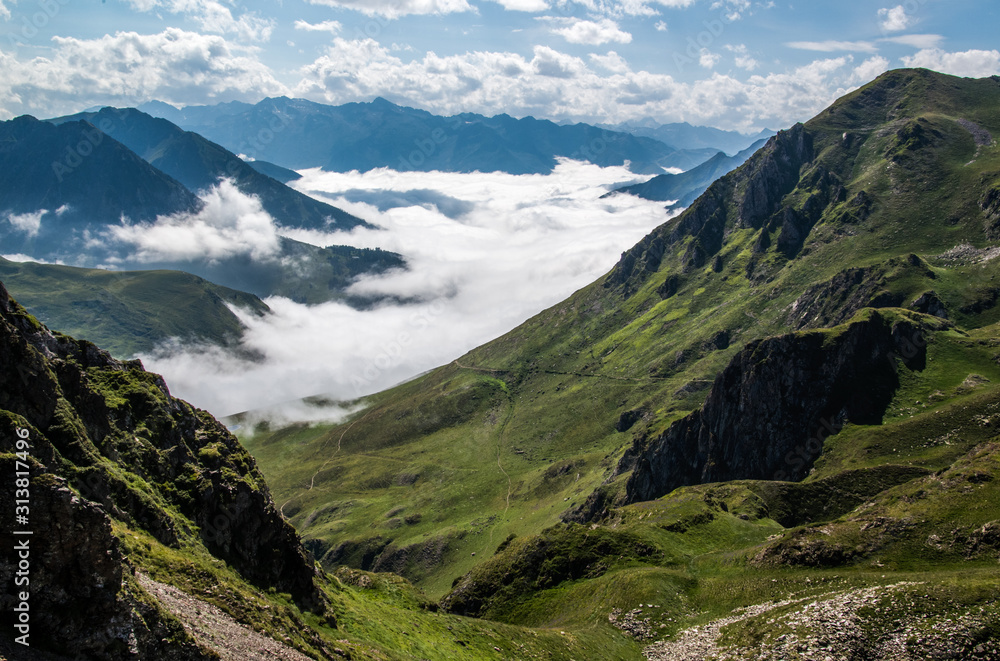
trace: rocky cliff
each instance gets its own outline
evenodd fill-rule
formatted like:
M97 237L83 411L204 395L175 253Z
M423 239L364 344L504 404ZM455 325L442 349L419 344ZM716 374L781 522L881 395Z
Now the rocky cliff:
M146 372L138 361L120 362L92 344L51 332L23 310L0 284L0 456L6 476L14 473L19 429L28 436L30 517L14 526L13 507L4 507L4 548L14 545L7 530L31 529L32 641L55 652L97 659L174 659L211 658L211 654L200 652L175 621L161 613L132 577L132 568L115 534L120 526L145 532L170 548L198 543L252 584L290 594L302 607L322 608L313 561L300 544L296 533L279 515L253 459L224 427L208 414L172 397L160 376ZM16 567L5 553L0 563L4 615L11 615ZM15 483L7 479L0 487L1 502L13 503Z
M625 453L609 481L631 470L623 493L614 495L606 489L597 489L580 508L567 514L567 520L583 521L599 517L611 506L655 499L683 486L741 479L802 480L822 451L825 438L839 432L846 423L878 425L898 386L897 360L911 369L924 369L928 331L946 322L888 312L866 311L846 325L829 330L795 333L752 342L745 346L716 378L703 406L670 426L665 432L653 438L640 437Z
M770 220L783 224L789 222L782 205L783 198L799 184L800 171L814 157L812 134L801 123L773 137L739 169L716 181L676 222L660 226L623 255L605 281L605 288L619 288L625 298L635 293L649 277L660 269L662 259L669 249L687 242L682 261L684 273L702 267L720 252L727 234L737 228L751 228L759 230ZM797 233L802 229L793 222Z

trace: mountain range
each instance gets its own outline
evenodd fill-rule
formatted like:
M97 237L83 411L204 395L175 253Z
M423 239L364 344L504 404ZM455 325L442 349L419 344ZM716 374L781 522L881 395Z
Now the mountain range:
M346 297L343 292L358 275L406 267L403 258L390 252L336 247L318 248L283 237L266 246L271 258L261 259L246 254L174 255L156 245L139 255L130 240L165 219L185 217L226 229L234 221L218 208L206 212L206 196L222 196L215 188L225 179L242 195L257 200L280 234L282 228L332 230L372 227L363 220L284 185L300 177L294 170L236 153L174 123L134 108L104 108L41 122L28 116L0 124L0 136L7 145L0 163L10 174L0 187L0 233L6 253L85 268L111 266L134 282L148 282L153 269L158 281L171 280L170 287L154 286L151 291L190 291L196 300L210 283L256 297L280 295L308 304L339 298L363 307L372 301ZM424 145L429 161L421 167L459 170L501 168L517 171L549 171L561 154L608 164L629 162L658 173L663 168L649 164L671 153L671 166L694 164L712 149L683 153L655 141L582 125L560 126L539 120L481 116L439 117L384 101L335 107L275 98L253 106L237 103L179 109L158 102L145 105L147 110L215 132L255 128L262 122L284 121L282 132L269 143L296 167L319 164L336 170L360 165L308 160L321 152L335 159L367 158L366 166L410 167L390 162L387 150L431 134L433 146ZM155 323L155 296L140 303L119 298L125 289L101 287L98 300L115 301L110 307L96 304L84 312L77 296L110 279L70 268L48 269L44 281L61 284L43 291L8 265L6 272L12 286L31 311L59 328L86 333L120 355L132 355L174 335L166 334L169 325ZM719 154L672 181L669 189L690 202L714 179L749 156L747 152L731 158ZM398 199L389 195L345 190L345 199L370 203L383 210L387 205L436 204L445 215L461 211L463 202L415 190ZM227 311L203 327L182 335L225 344L234 338L235 318ZM165 297L160 315L169 319L173 300ZM205 280L195 288L185 272ZM240 230L253 236L260 228ZM222 208L236 201L221 200Z
M135 362L119 362L90 343L50 331L0 288L0 460L11 474L22 469L32 492L32 640L51 654L99 659L247 657L227 641L318 659L916 659L951 658L983 661L1000 657L997 559L1000 555L1000 200L1000 78L962 79L923 70L897 70L851 93L809 121L779 132L743 164L714 182L687 210L647 234L604 276L510 332L427 374L355 403L339 424L258 425L235 438L212 416L171 397L164 381ZM6 632L14 631L15 565L5 555L0 566ZM0 483L4 503L14 502L17 483ZM9 655L15 644L5 632L0 649ZM2 543L16 543L5 520Z
M344 291L358 275L406 267L400 255L386 251L339 246L317 247L281 236L282 229L348 230L372 225L333 206L317 201L254 169L239 157L195 134L133 109L109 109L46 122L27 116L0 123L0 165L5 173L0 189L0 234L5 254L88 268L113 266L118 272L134 269L173 271L185 283L184 271L222 286L258 296L281 295L308 304L342 298L360 306L371 303L348 297ZM26 291L26 302L33 311L65 309L80 303L71 299L79 284L97 282L86 271L50 270L48 277L61 279L64 285L51 290L40 300ZM217 234L214 240L204 235L196 246L182 240L178 248L171 243L170 226L179 222L201 224L203 233ZM136 327L137 336L113 342L113 346L146 346L153 338ZM141 236L165 223L160 242L148 243ZM245 217L234 217L240 204L256 225L242 228ZM73 318L59 315L48 320L76 329ZM127 314L114 322L119 330L134 324ZM215 196L215 207L204 201ZM221 342L219 331L210 336Z
M82 113L49 121L55 124L77 121L89 122L137 154L151 166L173 178L193 192L210 189L222 177L230 178L242 192L259 197L262 207L283 227L323 229L347 231L355 227L370 225L338 208L314 199L286 186L281 182L259 171L231 152L195 133L186 131L163 119L156 118L135 109L105 108L97 112ZM284 178L290 177L289 173L271 169Z
M655 139L583 124L561 126L550 121L526 117L519 120L504 114L492 117L466 113L444 118L421 110L399 106L379 97L371 102L328 106L303 99L269 98L254 105L234 103L176 109L160 102L139 107L241 154L294 170L317 168L340 172L388 167L399 171L504 172L515 174L550 173L560 157L586 161L602 166L628 165L634 173L659 174L666 168L689 169L713 155L714 149L682 150Z
M673 146L679 149L692 150L710 149L732 154L745 150L752 144L761 140L765 140L774 135L775 131L765 129L755 134L746 134L735 131L727 131L711 127L695 126L685 122L661 124L650 117L642 120L610 125L601 125L602 127L639 136L652 138Z

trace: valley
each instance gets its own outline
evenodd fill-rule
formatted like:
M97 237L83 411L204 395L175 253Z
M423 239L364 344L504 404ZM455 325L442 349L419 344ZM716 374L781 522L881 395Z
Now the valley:
M865 547L854 508L894 502L926 476L991 452L997 369L995 308L977 303L997 277L997 263L976 249L992 230L978 190L997 165L955 117L952 81L924 72L888 74L806 124L781 133L742 168L716 182L688 211L643 239L609 274L511 332L426 375L355 404L360 410L340 425L262 427L241 437L262 465L284 511L321 562L403 574L453 610L533 626L575 625L614 634L607 613L656 599L637 596L630 580L678 562L688 596L702 584L737 580L745 563L814 578L829 570L861 577L874 566L905 568L966 566L921 549L916 538L950 515L929 516L909 547ZM715 505L712 487L731 494L737 479L804 479L832 509L779 516L806 496L750 483L739 499L752 513L728 501ZM828 361L858 370L843 386L858 402L811 400L808 383L782 381L784 373L813 379ZM961 83L961 118L982 127L997 126L988 109L996 84ZM614 536L638 529L649 552L622 556L612 540L589 556L580 537L592 529ZM874 350L850 338L872 323L886 329L888 345ZM639 469L661 476L672 464L681 482L640 487ZM694 414L720 420L686 439L676 430ZM778 342L809 342L801 365L789 345L768 358L761 347ZM815 352L840 338L858 354L826 359ZM974 526L993 526L995 500L984 494ZM643 522L647 506L665 514L665 524ZM672 458L658 454L686 446L695 454ZM692 504L688 518L672 505L679 497ZM882 127L851 136L846 124ZM951 418L973 402L974 418ZM620 548L644 548L625 535ZM664 528L684 541L662 542ZM738 435L729 446L718 436L728 431ZM535 561L551 569L534 575ZM915 129L926 141L907 141ZM760 451L771 463L750 460Z
M591 164L564 160L557 124L459 114L480 131L530 126L535 138L503 142L506 172L469 174L482 154L445 140L456 173L359 171L386 158L375 141L345 164L320 163L331 147L318 141L311 161L294 161L276 146L215 194L254 201L280 231L280 260L202 261L200 269L114 270L0 260L0 461L13 471L18 430L30 430L33 513L46 559L33 579L38 631L61 632L42 647L58 658L239 658L213 638L242 625L272 640L284 658L359 659L992 659L1000 656L1000 305L1000 147L1000 77L960 78L922 69L891 70L742 154L708 156L681 174L663 174L665 153L623 136L613 144L649 155L630 171L622 150ZM356 131L362 112L401 116L400 127L432 131L442 118L380 100L337 108L282 98L176 111L170 122L212 128L204 138L135 110L101 142L107 159L124 158L172 203L143 222L201 214L212 202L197 182L211 181L257 122L301 112L334 134ZM173 397L175 378L145 371L172 364L152 351L165 337L202 348L180 355L209 386L265 388L293 398L290 382L336 384L300 402L220 417ZM86 125L18 118L3 130L40 132L50 141ZM291 264L325 260L322 277L304 279ZM512 246L508 265L482 264L482 253ZM306 313L338 313L336 325L315 326ZM351 335L342 319L380 321ZM432 226L438 246L409 247ZM354 361L331 362L309 341ZM433 189L423 181L454 181L465 188ZM522 277L499 295L504 277L519 269ZM34 202L57 208L51 188ZM373 346L390 359L364 359ZM87 531L63 538L63 524ZM611 270L600 260L621 253Z

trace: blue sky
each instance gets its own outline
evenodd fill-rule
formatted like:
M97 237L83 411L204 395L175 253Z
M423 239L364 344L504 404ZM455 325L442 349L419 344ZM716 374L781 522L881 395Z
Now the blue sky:
M463 111L609 123L650 118L660 122L682 121L739 130L778 129L812 116L839 96L893 67L922 66L967 77L1000 74L1000 4L993 0L864 0L840 2L787 2L752 0L249 0L0 0L0 116L65 114L96 105L133 105L156 98L179 106L237 100L254 102L266 96L296 96L333 104L370 100L377 96L445 115Z

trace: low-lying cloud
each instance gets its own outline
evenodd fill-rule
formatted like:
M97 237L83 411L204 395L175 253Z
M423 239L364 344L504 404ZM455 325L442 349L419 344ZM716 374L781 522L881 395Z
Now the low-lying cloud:
M218 184L201 194L202 206L196 213L181 213L157 218L154 223L126 224L111 227L107 232L113 240L128 246L132 252L125 261L143 263L191 261L201 260L216 261L236 256L246 256L259 261L275 257L280 252L280 239L274 219L265 211L258 198L241 193L231 180L221 180Z
M264 317L237 311L246 327L240 353L213 347L168 347L142 358L148 368L164 374L174 393L219 415L278 406L289 419L304 416L302 407L280 407L280 403L321 393L331 400L348 401L383 389L459 357L468 350L498 336L606 273L622 252L668 218L661 204L626 196L599 199L609 188L637 180L625 167L605 168L564 160L551 175L429 173L376 170L364 174L305 171L295 186L385 228L336 233L302 230L289 232L290 237L318 245L344 244L393 250L406 256L411 269L362 278L352 286L352 293L412 301L408 304L385 303L368 310L358 310L337 302L308 307L276 296L266 299L272 313ZM323 418L313 405L306 420ZM330 416L343 415L343 409L334 407ZM379 205L380 195L391 202Z

